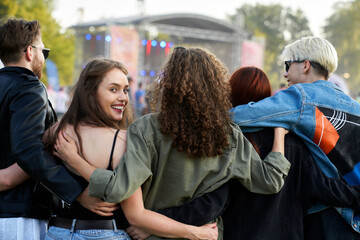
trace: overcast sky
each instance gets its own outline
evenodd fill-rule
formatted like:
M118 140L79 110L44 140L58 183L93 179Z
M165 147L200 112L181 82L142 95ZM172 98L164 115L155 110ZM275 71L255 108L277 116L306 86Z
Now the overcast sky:
M295 0L280 1L274 0L188 0L143 0L145 3L145 12L148 14L186 13L194 13L201 14L225 20L227 14L230 15L235 13L235 9L245 3L255 4L256 2L263 4L278 3L296 9L300 8L306 15L310 23L310 27L315 35L320 36L321 32L321 28L325 23L325 19L329 17L333 12L333 4L341 0L301 0L303 1ZM63 27L65 28L78 23L81 19L83 22L107 18L118 17L124 17L139 14L138 0L55 0L55 7L54 16ZM82 19L79 9L83 9Z

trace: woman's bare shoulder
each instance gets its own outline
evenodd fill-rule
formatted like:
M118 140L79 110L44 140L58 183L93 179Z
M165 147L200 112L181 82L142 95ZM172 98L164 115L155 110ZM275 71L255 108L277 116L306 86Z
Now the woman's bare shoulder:
M116 132L116 129L111 128L107 127L102 127L84 126L80 126L79 131L79 135L80 133L82 137L89 136L94 136L98 139L99 138L113 138Z
M85 158L89 163L98 168L107 168L109 161L110 154L113 143L114 138L116 131L116 129L101 127L82 126L78 129L82 139L83 153Z
M118 139L123 140L121 141L127 142L127 131L125 130L119 130L118 137Z

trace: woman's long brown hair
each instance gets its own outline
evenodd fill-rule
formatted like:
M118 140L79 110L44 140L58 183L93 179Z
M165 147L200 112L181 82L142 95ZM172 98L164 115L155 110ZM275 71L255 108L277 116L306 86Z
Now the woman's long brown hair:
M186 153L190 157L202 157L219 155L223 153L223 149L229 145L228 141L228 137L232 130L230 125L231 121L230 116L228 111L231 106L230 95L230 88L227 79L227 70L219 60L214 55L207 51L199 48L187 48L177 47L173 52L163 68L152 94L151 105L153 110L160 104L159 120L161 124L161 132L164 134L171 134L173 141L173 145L178 151Z
M115 68L120 69L126 76L128 72L122 63L114 60L103 58L94 58L89 61L81 73L78 82L74 85L72 93L72 99L69 107L57 126L56 130L49 133L45 143L47 149L51 152L53 151L57 136L60 130L64 129L68 124L73 125L80 144L80 150L82 153L82 142L81 137L78 132L78 128L80 124L84 124L97 127L108 127L116 129L126 129L128 125L132 122L132 113L131 106L129 106L130 102L125 109L123 115L123 119L119 121L115 121L109 118L105 115L96 98L96 92L100 83L101 83L105 74Z

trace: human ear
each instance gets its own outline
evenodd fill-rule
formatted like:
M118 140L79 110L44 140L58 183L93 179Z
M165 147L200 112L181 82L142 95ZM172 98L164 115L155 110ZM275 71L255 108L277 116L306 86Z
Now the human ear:
M33 55L32 51L32 47L30 46L28 46L25 51L25 57L27 61L32 61Z
M304 72L306 72L310 70L311 65L309 60L305 60L303 63L304 65L303 66Z

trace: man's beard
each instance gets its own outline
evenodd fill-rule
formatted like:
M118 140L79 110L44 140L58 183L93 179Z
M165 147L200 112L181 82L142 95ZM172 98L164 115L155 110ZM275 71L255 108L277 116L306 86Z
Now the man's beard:
M36 76L40 79L41 79L42 73L42 71L44 63L42 62L41 61L38 55L38 53L36 53L35 57L32 63L32 69Z

